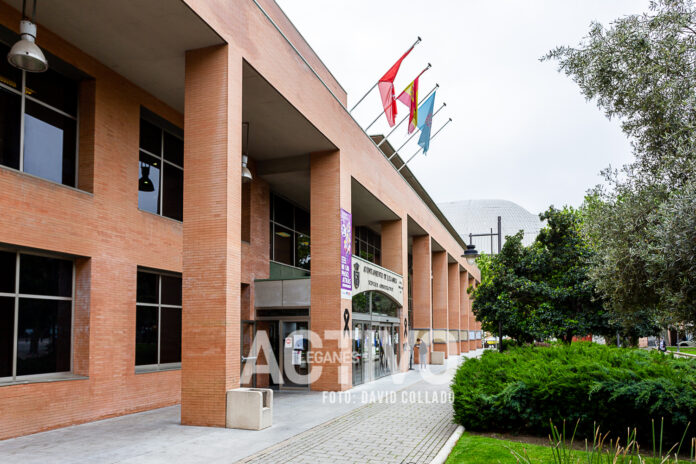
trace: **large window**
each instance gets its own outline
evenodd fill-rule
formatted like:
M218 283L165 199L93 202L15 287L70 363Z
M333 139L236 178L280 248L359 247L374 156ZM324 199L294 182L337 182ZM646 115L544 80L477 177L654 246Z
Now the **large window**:
M173 368L180 367L181 357L182 309L182 280L180 275L146 270L138 270L137 277L137 293L135 359L136 366L146 370L165 368Z
M354 254L375 264L381 265L381 236L367 227L359 226L355 226L355 239Z
M140 130L139 175L138 186L139 191L138 204L140 209L181 221L183 220L183 169L184 165L183 146L183 131L143 108L141 111Z
M23 376L42 374L62 373L71 371L71 359L74 266L71 260L13 251L0 250L0 380L11 381Z
M10 49L5 43L0 43L0 85L0 164L65 185L75 187L77 175L77 151L78 81L61 74L52 67L44 73L28 73L13 67L5 59Z
M277 195L271 194L271 205L270 252L271 260L292 266L308 270L310 269L310 238L309 234L310 224L310 218L309 213Z

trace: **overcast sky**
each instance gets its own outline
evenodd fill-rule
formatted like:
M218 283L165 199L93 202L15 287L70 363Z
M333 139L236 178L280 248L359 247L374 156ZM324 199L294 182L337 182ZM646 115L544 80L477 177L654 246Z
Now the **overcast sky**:
M630 145L616 121L608 121L593 102L586 102L575 83L557 71L556 63L538 61L547 51L558 45L575 45L586 35L593 20L606 24L621 16L647 11L649 0L489 0L483 1L461 0L440 1L382 0L276 0L346 90L350 108L420 35L423 40L404 61L395 83L399 93L429 61L433 66L420 80L421 97L439 82L436 107L446 101L447 106L434 118L433 132L451 116L454 121L433 141L427 158L420 155L408 164L436 202L464 199L508 199L537 214L551 204L579 206L587 189L601 181L599 171L608 165L619 166L631 160ZM378 93L375 89L353 114L364 127L382 110ZM405 124L389 139L396 148L406 140ZM401 152L408 158L418 148L416 136ZM383 118L368 131L383 134L388 128ZM407 107L399 105L399 118L407 113Z

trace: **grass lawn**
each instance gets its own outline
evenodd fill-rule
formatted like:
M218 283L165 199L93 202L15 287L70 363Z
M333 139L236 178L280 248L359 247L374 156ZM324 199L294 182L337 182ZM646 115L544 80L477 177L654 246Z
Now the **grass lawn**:
M521 454L526 450L527 454L533 462L546 463L552 463L553 459L552 455L551 448L545 446L529 444L474 435L464 432L446 462L446 464L516 464L517 460L512 454L508 448L510 448Z
M532 464L554 464L554 458L550 447L536 444L525 443L476 435L465 432L458 441L447 460L445 464L518 464L517 460L510 450L514 450L522 456L526 455ZM584 451L576 449L572 451L572 459L563 462L581 463L587 461L588 454ZM646 458L645 464L659 464L663 461L658 459ZM601 462L611 462L611 460L605 461L607 457L606 450ZM674 460L664 461L665 464L674 463ZM678 462L694 462L687 459ZM598 462L596 456L592 462ZM625 462L619 458L618 463ZM634 457L630 462L636 462ZM582 442L579 446L585 446Z
M682 352L692 354L696 354L696 347L679 347L680 352ZM667 350L676 352L677 351L677 347L670 347L672 346L666 348L669 349Z

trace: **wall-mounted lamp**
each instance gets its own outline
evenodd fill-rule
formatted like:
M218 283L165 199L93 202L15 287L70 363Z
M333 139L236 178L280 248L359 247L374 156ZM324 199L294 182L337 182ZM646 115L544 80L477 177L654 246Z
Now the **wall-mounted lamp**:
M242 125L246 127L246 142L244 146L242 157L242 182L245 183L251 182L253 178L252 174L247 165L248 161L249 134L249 129L250 123L245 121Z
M20 22L20 33L21 39L13 45L7 56L8 61L11 65L28 72L33 72L37 73L46 71L48 68L48 63L44 55L39 47L35 43L37 32L35 21L36 13L36 4L37 0L34 0L32 17L31 21L25 16L26 0L23 0L22 9L22 19Z

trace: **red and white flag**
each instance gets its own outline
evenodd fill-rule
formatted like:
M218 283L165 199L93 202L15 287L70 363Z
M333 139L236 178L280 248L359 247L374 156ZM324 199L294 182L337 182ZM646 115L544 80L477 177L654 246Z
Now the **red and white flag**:
M395 126L395 119L397 112L397 107L395 98L394 81L402 62L413 49L413 45L385 74L378 82L378 86L380 93L385 114L387 118L390 127Z

